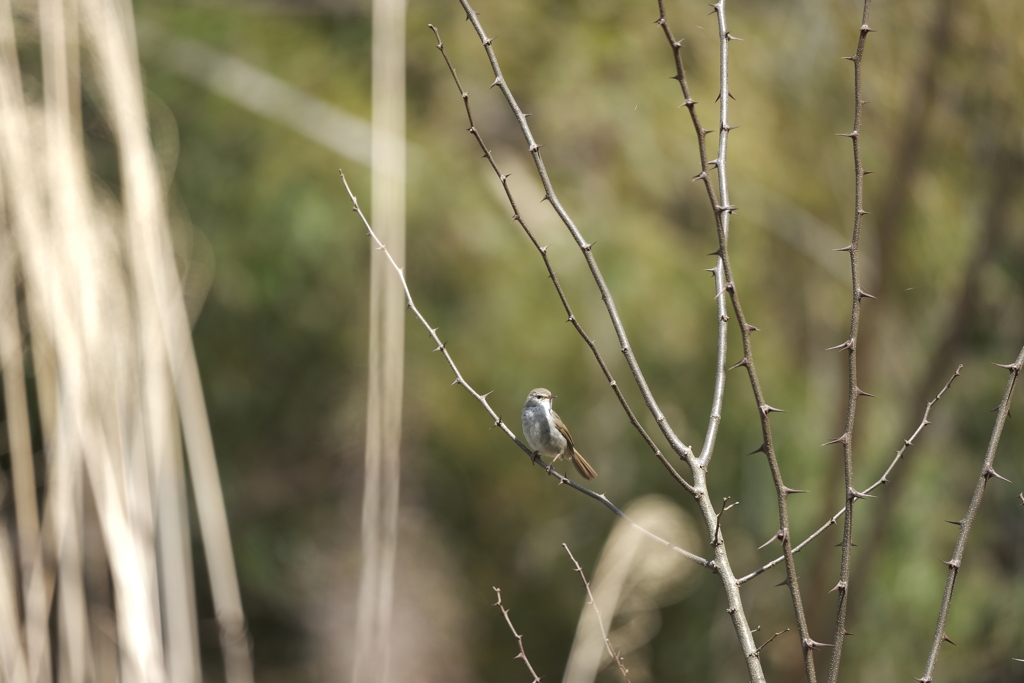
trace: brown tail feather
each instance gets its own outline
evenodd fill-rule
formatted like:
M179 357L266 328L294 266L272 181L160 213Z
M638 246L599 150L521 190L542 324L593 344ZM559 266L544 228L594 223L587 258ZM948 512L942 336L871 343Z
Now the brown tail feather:
M588 480L594 479L597 475L596 471L593 468L582 456L579 452L574 449L571 458L574 465L581 476Z

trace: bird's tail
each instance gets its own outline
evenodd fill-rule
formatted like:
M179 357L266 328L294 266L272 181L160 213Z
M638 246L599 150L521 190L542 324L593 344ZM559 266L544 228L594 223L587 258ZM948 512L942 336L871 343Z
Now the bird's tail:
M588 480L594 479L597 475L596 471L593 468L583 457L577 450L573 449L573 453L571 457L574 466L582 477Z

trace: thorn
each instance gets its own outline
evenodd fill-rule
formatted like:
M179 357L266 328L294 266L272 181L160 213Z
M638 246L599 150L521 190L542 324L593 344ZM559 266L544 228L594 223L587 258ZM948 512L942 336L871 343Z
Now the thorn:
M844 635L847 636L854 636L855 634L844 629Z
M785 410L776 408L771 406L767 404L763 404L759 409L761 410L762 414L766 416L772 412L786 412Z
M942 561L942 563L953 569L958 570L961 566L959 561L951 560L949 561Z
M732 213L736 212L738 210L735 206L729 205L720 206L716 205L715 208L716 212L723 213L729 212Z
M698 180L702 180L707 178L709 176L708 175L705 170L701 172L692 178L691 182Z
M452 383L451 386L457 385L461 385L462 383L462 379L457 377Z
M848 491L849 496L854 499L859 499L876 498L876 496L869 494L864 493L857 491L851 487Z
M855 138L859 137L859 133L855 130L850 132L851 133L836 134L838 136L851 138Z
M947 642L955 646L957 646L955 642L950 639L947 634L943 633L943 641Z
M851 244L840 248L833 249L833 251L838 251L843 252L841 251L852 252L853 250L853 245Z
M1012 483L1010 480L1000 475L989 465L985 470L984 475L986 479L994 477L1000 480L1004 481L1008 483Z
M536 143L532 143L534 144L531 144L528 150L531 154L532 153L536 151L539 150L540 146ZM546 194L545 196L545 200L547 198Z
M876 396L865 391L864 391L858 387L856 388L856 392L859 396L872 397L876 397Z
M825 350L844 350L853 348L853 343L851 339L849 339L844 342L838 345L831 347L829 347Z
M859 290L858 293L859 298L866 298L873 299L877 300L877 297L866 292L862 290Z
M860 32L863 33L868 33L875 32L875 30L870 28L867 24L863 24L860 28Z
M749 365L748 361L745 356L744 358L728 368L726 370L731 370L741 366L747 367Z
M743 39L734 36L729 32L727 31L725 35L726 39L729 40L735 40L742 41Z
M500 77L496 77L495 79L489 87L489 88L493 88L495 86L500 84L501 83L501 79Z
M748 456L755 454L759 452L766 453L766 444L762 443L758 448L754 450L747 454ZM1024 497L1021 498L1024 500ZM1024 496L1024 494L1021 495Z
M844 432L841 436L834 439L826 442L822 444L822 447L836 444L840 443L845 444L849 441L847 433Z
M774 586L775 587L781 587L787 585L788 585L789 581L788 576L786 579L779 583Z
M944 520L948 523L958 526L962 526L963 522L963 520L953 521L955 520Z
M442 342L432 351L443 351L446 347L446 342Z
M494 38L492 37L493 38L488 38L481 43L486 47L491 45L493 42Z
M834 592L841 589L844 593L848 586L847 582L843 581L839 581L828 593Z
M1022 505L1024 505L1024 493L1020 493L1019 495L1021 502Z
M759 330L760 329L753 325L749 324L746 325L748 332L752 332L759 331Z
M494 390L492 390L482 394L480 398L486 400L490 395L494 393Z
M1013 373L1018 373L1021 369L1019 365L1013 364L1006 364L992 363L996 366L1007 370Z
M772 543L776 541L781 541L783 538L783 533L781 529L776 533L762 545L758 547L758 551L766 547Z
M596 242L591 242L589 243L585 243L582 247L583 250L588 252L592 250L592 248L595 243Z
M914 680L918 681L920 683L932 683L932 679L929 677L924 677L920 678L915 678Z
M809 492L806 490L799 490L790 488L786 486L783 486L782 491L785 496L792 494L805 493Z
M813 639L808 638L803 640L802 644L805 649L816 650L822 648L829 647L833 647L833 644L821 643L813 640Z

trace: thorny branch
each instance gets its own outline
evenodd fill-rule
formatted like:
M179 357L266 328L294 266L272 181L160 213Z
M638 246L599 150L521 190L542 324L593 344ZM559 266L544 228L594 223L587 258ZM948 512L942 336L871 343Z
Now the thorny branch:
M849 338L835 348L848 351L848 390L845 432L829 444L842 443L846 500L839 580L836 585L838 600L832 655L827 683L836 683L846 633L846 620L849 598L849 584L853 528L853 513L855 501L867 495L854 488L853 459L854 428L857 402L860 397L869 395L858 387L857 360L857 345L862 299L869 296L861 287L861 276L859 264L859 247L863 217L866 213L863 200L863 180L866 173L863 166L860 136L864 100L862 98L862 60L867 37L871 30L868 25L871 0L864 0L861 26L856 54L849 58L854 64L854 122L852 132L843 135L852 139L855 177L855 206L851 244L841 249L849 253L851 266L852 298Z
M587 579L581 566L571 552L566 543L562 543L562 546L566 551L575 566L575 570L579 575L585 587L588 596L589 604L593 607L605 646L609 655L616 664L624 680L629 683L628 673L621 656L618 652L614 651L609 640L602 616L592 593L590 584Z
M499 88L515 117L528 146L545 192L544 200L548 201L570 233L584 257L602 297L621 349L636 383L647 406L673 450L692 467L696 459L691 448L682 442L671 427L653 395L634 353L612 295L593 254L593 244L585 240L581 232L560 202L554 189L541 154L526 117L505 80L492 45L493 39L487 36L477 14L466 0L459 0L478 36L489 60L495 79L491 85ZM694 488L700 491L700 486L694 483Z
M441 352L455 376L454 385L460 385L481 404L493 420L493 426L497 426L529 456L532 462L536 463L532 449L521 441L489 404L487 398L491 392L480 394L464 379L446 347L437 334L437 328L433 328L415 305L403 270L393 258L385 245L381 242L363 213L343 173L340 177L353 204L353 211L358 214L369 235L376 244L378 249L382 250L401 281L408 307L428 332L431 338L438 346L434 349ZM676 546L638 525L616 506L603 494L599 494L581 485L550 468L546 470L549 475L557 479L560 484L565 484L598 501L618 516L630 523L632 527L665 547L713 571L720 570L715 562L704 558Z
M895 467L902 459L909 447L915 445L915 440L919 436L926 426L930 425L929 416L932 408L943 396L950 387L955 379L959 376L963 366L959 365L954 373L934 398L927 403L921 421L909 438L905 439L901 448L897 450L895 456L883 473L874 483L863 491L864 495L870 493L880 486L890 483L889 477ZM846 512L845 506L838 511L826 522L794 548L794 553L798 552L829 528ZM749 574L742 577L738 580L741 585L780 563L785 559L780 556Z
M697 135L701 159L701 171L695 178L703 180L714 213L719 242L717 270L722 274L721 292L728 293L737 319L743 346L743 357L734 367L742 366L746 367L758 409L762 429L763 441L758 450L766 455L777 494L780 527L777 537L782 543L787 573L786 583L789 587L802 648L807 679L809 683L815 683L816 677L812 651L825 645L812 639L803 606L790 536L787 497L796 490L785 486L775 452L769 416L771 412L782 412L765 401L756 370L750 336L757 329L747 322L742 309L729 258L728 243L729 218L737 208L729 203L727 178L725 171L728 132L733 129L728 122L728 101L731 96L728 84L728 46L735 38L727 29L725 14L725 0L721 0L712 6L718 20L721 54L719 105L720 109L718 159L708 162L704 137L710 132L700 125L686 79L681 56L680 43L669 28L665 12L664 0L659 0L660 17L657 23L661 26L673 51L677 71L676 78L679 82ZM711 164L718 168L720 200L715 194L708 173Z
M516 658L522 659L524 663L533 677L532 683L541 683L541 679L533 668L526 655L523 643L523 637L516 630L510 619L509 612L502 603L500 589L496 587L492 587L496 594L497 600L495 604L501 611L509 628L514 636L517 640L520 651Z
M718 229L728 234L728 215L714 210L719 204L710 176L710 171L714 162L708 160L706 137L711 131L702 127L695 105L696 101L691 97L681 53L682 41L676 39L668 23L663 0L659 0L659 18L656 23L661 27L673 51L676 74L673 78L679 82L697 139L701 172L693 179L703 181ZM716 263L712 271L715 281L716 301L718 322L717 349L715 372L715 386L709 425L699 458L700 465L706 469L713 454L718 431L722 417L722 406L725 383L728 319L725 295L725 285L721 257L716 255Z
M940 647L943 641L950 641L946 633L946 625L955 584L961 567L969 533L978 513L988 481L993 478L1006 480L994 470L993 463L1004 426L1009 415L1011 403L1016 383L1024 366L1024 348L1022 348L1015 361L1007 365L999 365L1010 372L1002 400L998 407L996 419L973 495L969 504L966 516L958 523L960 530L952 558L945 563L948 567L947 579L940 607L932 644L927 660L925 672L919 680L923 683L931 683L933 676Z
M501 173L491 152L486 146L474 121L469 101L469 93L463 89L454 67L445 51L437 28L430 23L429 27L433 32L437 40L437 48L441 53L463 100L469 125L468 132L472 134L501 184L513 212L513 220L519 224L543 260L546 269L570 322L590 349L630 422L673 478L692 495L696 494L692 485L684 479L667 459L636 417L600 352L595 342L584 329L572 310L548 257L547 247L541 245L521 214L508 182L509 174Z
M764 678L756 646L752 638L736 580L732 571L724 541L716 538L716 513L707 493L706 478L706 467L687 445L683 444L668 423L648 385L630 344L610 291L602 275L592 251L593 244L587 242L557 198L532 131L503 76L492 44L494 40L487 36L477 15L467 0L460 0L468 19L472 24L488 57L495 79L491 86L498 86L518 122L546 193L544 198L550 203L580 249L600 292L625 358L648 408L674 451L689 464L693 478L693 490L714 549L714 565L720 575L728 604L727 611L731 619L746 660L750 680L760 683ZM729 283L727 259L723 256L722 262L725 281ZM723 40L731 40L731 36L723 32ZM721 221L718 221L720 238L722 238Z

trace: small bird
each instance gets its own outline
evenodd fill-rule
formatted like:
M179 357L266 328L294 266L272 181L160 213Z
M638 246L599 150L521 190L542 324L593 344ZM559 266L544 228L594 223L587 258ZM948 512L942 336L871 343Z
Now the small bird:
M523 431L527 442L537 455L553 457L552 464L560 457L564 456L571 461L581 476L588 480L595 478L597 473L574 447L571 435L559 416L552 408L552 402L555 397L549 390L542 388L532 389L528 396L522 412Z

